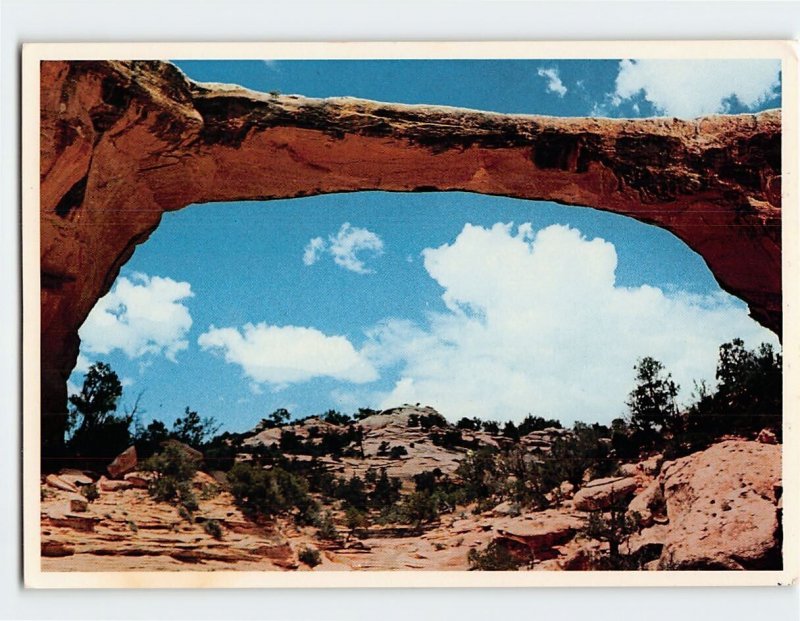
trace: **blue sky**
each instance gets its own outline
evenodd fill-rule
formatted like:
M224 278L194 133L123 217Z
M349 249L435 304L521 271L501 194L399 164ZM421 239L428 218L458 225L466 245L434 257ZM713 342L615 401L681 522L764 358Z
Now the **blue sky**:
M652 354L666 363L689 397L693 379L713 380L716 349L721 342L740 335L751 345L776 338L747 318L743 303L721 292L702 260L668 232L624 218L584 208L462 193L400 193L362 192L279 201L203 204L168 214L150 240L138 248L109 295L100 302L80 332L84 345L70 385L79 385L88 362L107 360L125 382L124 404L142 393L143 423L156 417L170 424L188 406L234 430L247 430L275 408L286 407L296 415L424 401L454 420L462 415L519 420L529 412L564 420L607 421L622 414L637 357ZM194 80L243 84L252 89L321 97L347 95L395 102L440 104L505 112L574 116L695 116L706 113L758 110L780 106L778 63L770 61L277 61L180 61L176 63Z

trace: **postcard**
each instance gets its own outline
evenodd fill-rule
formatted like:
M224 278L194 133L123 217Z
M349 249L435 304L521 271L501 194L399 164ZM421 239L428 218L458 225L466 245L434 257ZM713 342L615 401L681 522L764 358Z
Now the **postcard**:
M23 297L25 576L29 587L266 587L696 585L791 584L798 573L798 356L797 47L779 41L677 42L226 44L30 44L23 49Z

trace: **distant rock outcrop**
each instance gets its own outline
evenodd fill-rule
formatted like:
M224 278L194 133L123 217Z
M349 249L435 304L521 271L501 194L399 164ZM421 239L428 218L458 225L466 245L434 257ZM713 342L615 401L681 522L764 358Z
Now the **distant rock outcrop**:
M76 362L79 348L78 330L99 298L109 290L123 265L158 226L164 213L195 203L286 198L365 190L408 191L466 191L583 206L618 213L670 230L702 256L723 288L746 301L755 320L781 334L781 113L775 110L753 115L715 116L693 120L569 118L509 115L442 107L397 105L347 98L319 100L254 92L237 86L194 83L170 63L155 61L46 61L41 64L40 178L42 427L47 449L62 446L66 421L66 381Z

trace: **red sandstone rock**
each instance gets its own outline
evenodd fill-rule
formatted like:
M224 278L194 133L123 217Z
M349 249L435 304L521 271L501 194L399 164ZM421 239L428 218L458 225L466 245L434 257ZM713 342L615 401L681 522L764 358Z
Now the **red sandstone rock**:
M132 482L124 480L109 480L105 477L101 477L97 484L99 490L105 492L114 492L134 488Z
M110 476L114 479L119 478L135 469L138 464L138 459L135 446L131 446L116 457L107 469Z
M638 514L639 518L639 523L644 527L650 527L658 518L666 519L664 515L665 508L664 503L663 491L660 480L656 479L644 490L633 498L628 507L629 515Z
M777 437L774 431L767 429L762 429L757 436L756 441L761 443L768 444L777 444Z
M78 491L77 487L71 483L54 474L46 475L45 481L48 485L52 487L63 491L76 492Z
M779 523L776 490L780 488L781 474L781 446L755 442L731 440L717 444L704 451L677 460L663 469L661 477L669 522L660 563L662 568L687 569L751 569L774 568L780 556L778 533Z
M149 484L153 477L152 473L135 471L124 475L124 481L130 483L133 488L140 489L148 489Z
M583 486L573 497L574 508L581 511L594 511L609 508L614 502L622 502L632 495L639 485L638 479L631 477L613 477L594 480Z

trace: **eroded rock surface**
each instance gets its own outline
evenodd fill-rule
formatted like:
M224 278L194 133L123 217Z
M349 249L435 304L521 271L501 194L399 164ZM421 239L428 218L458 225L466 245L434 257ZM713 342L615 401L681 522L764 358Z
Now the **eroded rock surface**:
M121 267L157 227L163 213L195 203L240 200L263 200L362 190L429 191L459 190L579 205L623 214L670 230L703 257L723 288L745 300L757 321L781 334L780 112L702 118L698 120L561 118L496 114L441 107L396 105L346 98L321 100L258 93L234 86L198 84L187 79L174 65L156 61L126 62L48 61L41 64L41 331L43 432L48 445L59 446L66 415L66 380L75 363L79 348L78 329L98 299L109 290Z
M662 567L678 569L753 569L774 568L781 553L780 523L778 506L781 490L781 446L753 442L731 440L714 445L705 451L694 454L665 465L661 477L669 524L661 560Z

